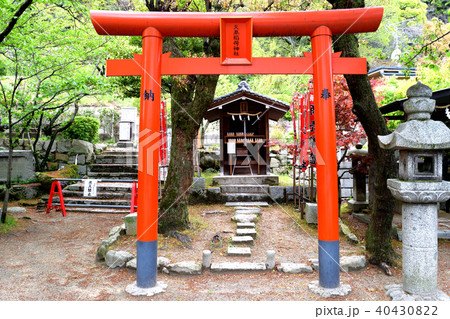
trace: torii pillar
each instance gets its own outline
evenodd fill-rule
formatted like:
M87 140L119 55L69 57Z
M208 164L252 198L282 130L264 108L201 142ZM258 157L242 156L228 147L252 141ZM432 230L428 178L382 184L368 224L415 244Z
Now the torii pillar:
M366 60L362 58L341 58L339 53L332 54L331 35L376 31L382 19L383 7L354 9L296 12L197 13L91 11L91 20L97 32L102 35L143 36L143 54L127 60L107 60L107 76L141 76L141 111L140 120L138 221L137 232L137 273L136 294L153 294L164 289L156 282L157 272L158 165L158 155L160 139L159 114L161 75L206 74L313 74L314 82L317 159L317 169L319 248L319 283L322 288L332 289L339 286L339 240L336 143L333 74L367 74ZM311 36L312 52L300 58L251 58L251 40L253 36ZM162 54L162 37L216 37L221 37L221 58L170 58L170 53Z

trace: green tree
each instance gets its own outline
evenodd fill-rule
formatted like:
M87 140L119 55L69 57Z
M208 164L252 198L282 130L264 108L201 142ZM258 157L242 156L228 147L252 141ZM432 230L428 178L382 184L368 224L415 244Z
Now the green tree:
M37 1L26 10L0 45L0 63L4 68L4 75L0 76L0 115L7 117L6 125L9 131L9 160L3 214L6 211L11 184L12 154L18 139L33 126L37 128L37 136L34 146L44 132L51 136L47 157L57 134L69 126L78 111L78 102L85 96L105 92L108 88L108 81L98 74L99 61L104 61L107 52L116 52L108 47L111 40L101 39L95 36L95 32L90 26L89 17L82 2L74 1ZM38 169L44 169L46 158L41 162L37 161ZM66 123L61 123L68 119Z

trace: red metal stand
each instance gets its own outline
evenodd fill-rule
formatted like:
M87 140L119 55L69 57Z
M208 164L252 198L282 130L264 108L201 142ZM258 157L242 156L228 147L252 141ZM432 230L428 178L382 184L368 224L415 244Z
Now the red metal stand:
M62 214L65 218L66 214L66 213L62 189L61 185L59 181L53 181L51 187L51 189L47 207L46 213L49 214L51 209L60 210L62 211ZM53 205L53 202L52 204L55 189L55 185L57 188L60 201L60 205Z

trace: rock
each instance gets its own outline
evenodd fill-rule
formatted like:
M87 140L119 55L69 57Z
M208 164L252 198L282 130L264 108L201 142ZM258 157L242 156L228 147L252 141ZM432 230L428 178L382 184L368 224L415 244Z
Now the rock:
M115 233L108 237L108 239L102 241L102 244L106 246L107 247L109 247L116 243L119 239L120 237L120 233Z
M215 160L212 156L208 155L204 155L200 160L200 166L202 169L215 168Z
M22 207L8 207L7 209L7 213L14 214L18 214L27 212L26 211L26 209Z
M92 143L86 141L80 140L76 140L76 139L72 141L72 147L70 151L71 152L77 154L85 154L86 156L86 161L89 162L93 159L94 153L94 148Z
M172 273L183 275L200 275L201 273L202 268L202 264L192 261L185 261L167 265L166 267L172 275Z
M157 267L160 269L165 267L170 264L170 260L168 258L164 257L158 257L157 260Z
M68 141L58 141L60 142L55 142L56 146L56 152L61 153L68 154L72 146L72 142Z
M340 267L341 271L347 272L352 271L356 271L364 269L367 265L366 258L365 256L345 256L340 258Z
M69 158L70 157L66 154L56 153L55 156L55 160L59 161L68 162Z
M238 214L240 215L235 215L230 219L232 220L239 223L244 223L255 222L257 219L258 218L257 215L253 214Z
M280 165L280 161L278 159L274 158L270 158L270 167L271 169L278 168Z
M165 267L164 268L163 267L161 271L166 274L169 274L169 270Z
M135 269L137 268L137 258L134 258L130 260L126 263L126 268Z
M265 263L252 263L246 262L242 263L236 262L227 262L223 263L212 263L211 266L211 271L214 272L243 272L262 271L266 270L266 266Z
M293 274L300 273L312 273L313 271L312 267L304 263L281 263L278 267L277 265L277 270L280 271L287 273Z
M108 252L108 247L106 245L102 244L98 247L96 255L96 258L99 262L100 261L104 260L107 252Z
M110 231L109 234L109 236L112 236L116 234L123 235L126 233L126 229L125 224L121 224L123 225L113 227Z
M111 250L106 253L105 259L106 265L110 268L121 268L125 266L128 261L134 258L135 257L131 254L127 252L123 251L117 251Z
M311 258L313 259L308 259L308 264L309 262L312 266L313 270L314 270L318 271L319 269L319 262L318 258Z
M105 150L108 146L107 144L101 143L96 143L98 144L94 144L94 152L97 154L99 154Z
M137 234L137 213L133 213L125 216L124 221L125 221L126 235L132 236L136 236Z

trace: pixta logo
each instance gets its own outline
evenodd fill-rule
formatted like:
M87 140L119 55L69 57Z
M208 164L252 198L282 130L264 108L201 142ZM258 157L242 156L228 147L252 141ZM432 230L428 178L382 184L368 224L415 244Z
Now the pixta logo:
M161 144L161 136L160 132L153 132L149 129L143 129L139 134L139 156L138 169L140 172L144 172L149 175L158 174L158 169L154 170L154 165L158 165L159 161L159 151ZM144 157L147 159L144 161Z

